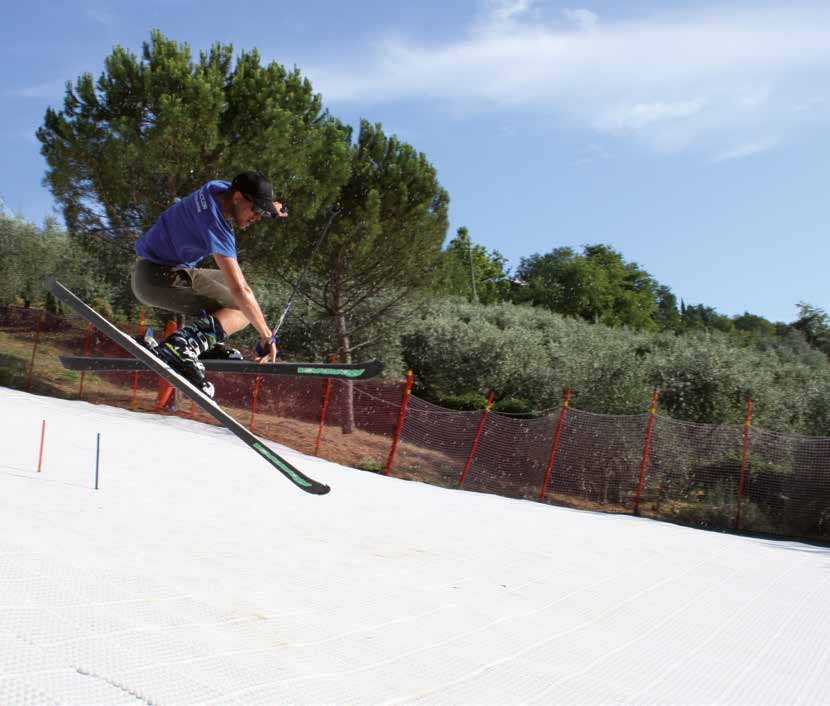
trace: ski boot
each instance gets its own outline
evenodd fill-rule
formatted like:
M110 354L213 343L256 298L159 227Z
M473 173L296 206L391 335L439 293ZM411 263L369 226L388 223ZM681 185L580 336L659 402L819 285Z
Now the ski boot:
M225 346L224 343L218 341L215 345L199 356L199 360L243 360L243 357L239 350Z
M195 320L173 333L156 348L157 355L204 393L212 398L214 393L214 386L205 379L205 368L199 357L224 339L225 334L219 321L209 315Z
M135 336L134 339L138 344L154 353L154 354L158 356L158 342L153 335L153 327L148 327L143 335Z

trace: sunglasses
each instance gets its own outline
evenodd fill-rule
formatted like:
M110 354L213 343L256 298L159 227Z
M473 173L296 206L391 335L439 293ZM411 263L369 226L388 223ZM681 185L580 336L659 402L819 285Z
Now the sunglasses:
M242 193L243 197L247 200L252 204L252 209L253 213L263 218L271 218L272 214L267 210L263 208L256 203L252 197L246 194Z

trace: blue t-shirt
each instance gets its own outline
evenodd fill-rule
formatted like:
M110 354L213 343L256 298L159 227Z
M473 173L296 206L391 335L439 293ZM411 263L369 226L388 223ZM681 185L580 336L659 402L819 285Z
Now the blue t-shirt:
M204 258L216 253L237 259L235 236L231 227L223 214L216 197L231 186L228 181L214 180L207 183L197 190L178 201L163 212L156 223L136 241L135 250L138 256L160 265L188 267L193 267Z

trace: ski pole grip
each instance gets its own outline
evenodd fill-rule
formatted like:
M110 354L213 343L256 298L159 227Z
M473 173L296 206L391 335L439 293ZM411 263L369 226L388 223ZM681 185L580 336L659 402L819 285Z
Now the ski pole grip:
M270 346L272 343L276 344L277 340L276 335L271 335L267 340L266 346L263 346L262 341L258 341L255 347L256 355L263 356L270 352Z

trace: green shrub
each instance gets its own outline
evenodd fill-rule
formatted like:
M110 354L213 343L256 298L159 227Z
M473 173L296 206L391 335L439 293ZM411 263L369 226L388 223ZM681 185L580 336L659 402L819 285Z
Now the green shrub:
M658 413L675 419L710 424L743 424L748 398L753 398L753 425L770 430L830 435L830 365L825 355L809 348L798 331L757 345L743 343L723 333L645 334L571 319L528 305L503 304L483 306L453 298L430 302L418 316L413 316L400 340L403 364L415 371L418 393L433 401L452 400L492 389L501 400L523 400L528 406L514 406L519 412L554 409L561 405L565 387L573 390L572 403L576 408L600 414L640 414L648 410L653 388L660 389Z
M486 396L475 392L470 392L457 395L449 395L430 398L430 401L440 406L450 409L462 411L469 411L482 410L486 407L487 400Z
M528 418L537 416L532 406L528 400L516 398L509 398L495 402L492 408L494 412L505 414L515 415L521 418Z

